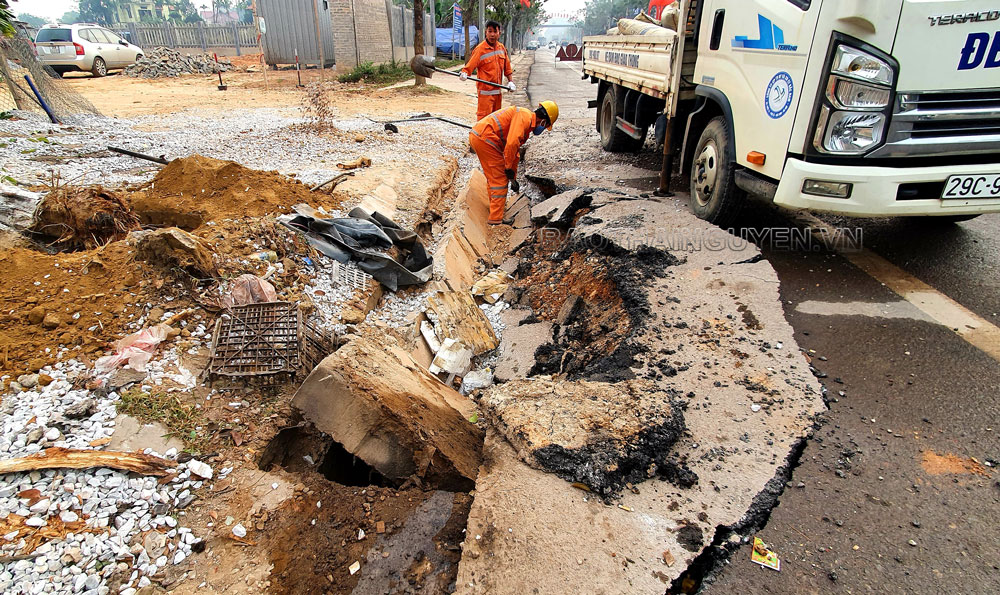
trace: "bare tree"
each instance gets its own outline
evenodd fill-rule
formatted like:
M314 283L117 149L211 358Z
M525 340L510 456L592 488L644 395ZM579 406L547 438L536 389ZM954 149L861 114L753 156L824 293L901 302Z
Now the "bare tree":
M414 53L418 56L424 54L424 33L423 29L424 21L424 5L423 0L413 0L414 41ZM419 75L415 77L415 86L421 86L426 84L425 78Z

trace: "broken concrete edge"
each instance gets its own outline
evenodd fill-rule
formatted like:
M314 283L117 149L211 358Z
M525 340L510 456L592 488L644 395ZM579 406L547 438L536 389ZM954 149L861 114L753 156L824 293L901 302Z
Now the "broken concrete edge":
M814 431L819 428L821 413L815 415L813 425L805 435L801 436L793 443L787 456L772 478L766 483L761 491L752 499L750 507L735 524L717 526L711 540L694 559L689 562L685 570L674 579L667 591L669 593L680 593L681 585L688 581L700 586L713 583L714 578L729 561L734 553L746 543L752 540L752 536L764 528L785 490L794 470L798 467L805 448Z
M400 347L382 338L353 337L337 351L325 358L306 379L293 396L292 403L302 414L303 418L394 483L401 484L414 474L439 488L455 491L471 491L480 467L483 431L467 420L474 411L474 405L425 369Z

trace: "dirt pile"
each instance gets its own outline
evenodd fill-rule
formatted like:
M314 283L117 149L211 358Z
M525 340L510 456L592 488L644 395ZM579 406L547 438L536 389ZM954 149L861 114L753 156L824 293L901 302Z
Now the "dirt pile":
M583 483L596 492L606 495L621 490L627 481L636 484L656 475L660 468L667 469L672 464L665 458L685 428L681 407L674 394L658 387L650 380L634 380L618 383L579 381L561 381L537 378L509 382L487 389L480 401L496 427L515 448L522 459L531 466L554 473L566 480Z
M109 340L124 337L126 324L141 317L145 306L144 295L152 289L152 272L144 263L135 261L130 247L125 242L114 242L101 248L70 253L48 254L27 247L15 245L0 251L0 291L5 307L0 314L0 374L33 372L56 359L60 345L68 348L74 357L81 353L92 356L102 351Z
M134 206L143 223L149 224L175 226L190 231L211 220L291 212L291 206L300 203L316 203L317 196L301 183L276 172L249 169L234 162L195 155L176 159L162 169L144 191L133 196ZM336 206L337 200L324 197L325 207Z
M70 248L91 248L124 238L129 232L140 228L139 218L134 212L128 199L117 193L105 189L100 186L87 187L59 188L45 195L38 207L31 231L54 239L55 243Z
M218 272L212 253L200 239L179 229L172 227L144 233L136 239L136 256L152 265L168 268L179 268L201 278L218 276Z

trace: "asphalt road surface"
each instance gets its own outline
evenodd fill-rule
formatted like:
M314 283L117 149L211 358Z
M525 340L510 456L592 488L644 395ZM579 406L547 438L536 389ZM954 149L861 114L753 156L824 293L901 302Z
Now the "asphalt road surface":
M756 202L748 207L742 221L779 274L785 315L828 391L829 409L820 419L778 504L759 536L782 558L779 573L752 563L749 544L713 567L701 589L707 593L1000 593L1000 482L996 467L1000 458L1000 330L1000 239L1000 213L962 223L933 226L913 220L863 220L824 215L806 218ZM595 111L586 109L586 100L596 98L596 86L580 78L580 63L554 63L552 51L537 50L527 92L533 102L555 97L569 123L593 125ZM656 186L659 158L649 141L641 153L626 157L618 187L646 193ZM844 241L834 248L806 228L830 230ZM668 200L686 209L687 193ZM635 168L645 168L649 176L634 176Z

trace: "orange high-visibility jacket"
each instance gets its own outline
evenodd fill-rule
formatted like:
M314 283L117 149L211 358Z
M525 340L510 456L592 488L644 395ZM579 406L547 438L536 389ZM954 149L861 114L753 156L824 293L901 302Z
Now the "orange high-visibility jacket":
M467 63L461 70L468 75L472 75L473 71L478 69L477 78L501 84L503 75L510 80L512 76L512 71L508 54L503 44L498 41L495 46L491 46L484 40L474 50ZM477 82L477 89L482 90L497 89L494 87Z
M480 120L474 127L472 132L504 156L504 168L516 171L519 163L519 149L527 140L532 131L539 123L535 113L525 108L511 106L497 111Z

